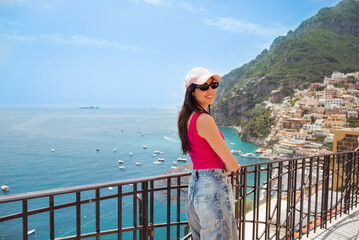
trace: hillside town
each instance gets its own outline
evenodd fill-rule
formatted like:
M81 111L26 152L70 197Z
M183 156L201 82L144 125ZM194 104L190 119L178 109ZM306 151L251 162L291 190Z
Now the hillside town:
M271 132L265 140L266 144L274 146L269 149L260 148L257 152L262 152L261 158L269 158L267 159L280 158L299 157L331 153L333 141L333 129L354 128L359 127L359 72L347 73L333 72L331 77L324 77L323 83L312 83L309 89L301 90L295 90L294 97L286 97L281 103L275 104L265 100L266 107L272 109L272 116L275 120L276 124L272 126Z

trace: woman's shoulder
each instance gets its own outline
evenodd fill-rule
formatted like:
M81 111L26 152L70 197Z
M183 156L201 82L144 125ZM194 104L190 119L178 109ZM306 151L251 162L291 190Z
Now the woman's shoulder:
M198 115L197 119L197 123L202 124L208 124L215 123L215 122L212 116L204 112L202 112L202 113Z

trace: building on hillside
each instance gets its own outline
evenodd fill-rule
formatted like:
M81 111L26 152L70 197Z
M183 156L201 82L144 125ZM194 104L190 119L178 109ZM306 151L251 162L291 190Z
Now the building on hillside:
M339 127L343 127L346 123L346 115L344 114L334 114L327 118L324 122L324 127L328 128Z
M310 87L311 90L313 90L319 87L320 87L321 84L319 83L312 83Z
M358 118L358 112L356 111L348 111L347 114L348 118Z
M296 140L305 141L306 139L307 133L299 132L295 132L293 135L292 139Z
M316 126L315 124L304 124L300 130L300 132L307 133L311 133L315 130Z
M336 89L328 88L323 91L324 93L324 98L327 99L331 99L336 97L337 91Z
M331 76L331 79L336 80L340 78L344 78L347 76L343 73L339 72L333 72Z

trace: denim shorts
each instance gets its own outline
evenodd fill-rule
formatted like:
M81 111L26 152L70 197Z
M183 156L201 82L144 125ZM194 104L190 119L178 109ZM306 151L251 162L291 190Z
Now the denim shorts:
M234 213L234 201L231 183L230 182L227 176L227 172L223 169L211 169L197 170L193 169L188 189L188 194L186 204L186 214L192 234L192 239L197 240L215 240L224 239L228 240L233 239L238 239L238 231Z

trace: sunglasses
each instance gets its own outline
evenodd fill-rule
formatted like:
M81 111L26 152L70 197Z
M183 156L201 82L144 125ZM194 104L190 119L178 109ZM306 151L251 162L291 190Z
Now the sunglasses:
M216 89L219 85L219 82L213 81L209 84L205 83L201 85L195 87L195 88L199 88L202 91L207 91L209 88L210 86L212 89Z

